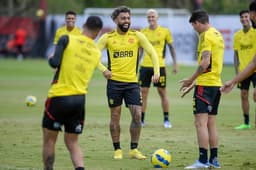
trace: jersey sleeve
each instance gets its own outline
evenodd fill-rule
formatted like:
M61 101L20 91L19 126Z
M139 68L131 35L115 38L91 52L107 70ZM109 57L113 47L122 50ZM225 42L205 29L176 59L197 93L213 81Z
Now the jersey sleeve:
M140 45L141 46L142 46L145 51L150 55L152 62L154 66L154 72L155 74L159 74L160 69L159 66L159 62L157 54L154 48L148 40L143 33L136 31L136 33L139 39Z
M201 52L208 51L212 51L212 49L210 48L212 48L210 40L207 34L205 34L202 36L201 51Z
M107 32L106 34L102 35L97 42L97 45L100 50L104 50L102 49L106 48L108 35L107 36Z
M168 44L172 44L173 42L173 38L171 33L169 29L166 29L166 41Z
M238 34L236 33L235 32L233 44L233 48L234 50L238 50L239 45L238 42L239 42L238 39Z
M53 44L56 45L57 45L57 43L60 37L60 29L56 29L58 30L56 31Z
M97 46L101 51L105 48L106 48L107 41L107 37L108 37L107 33L103 35L102 35L97 42L96 46L97 44ZM106 71L107 69L101 62L99 63L97 68L102 72Z
M66 35L65 35L61 37L58 42L56 48L53 58L50 58L49 61L48 60L50 66L54 68L55 68L59 67L61 62L63 53L68 44L69 40L69 37Z

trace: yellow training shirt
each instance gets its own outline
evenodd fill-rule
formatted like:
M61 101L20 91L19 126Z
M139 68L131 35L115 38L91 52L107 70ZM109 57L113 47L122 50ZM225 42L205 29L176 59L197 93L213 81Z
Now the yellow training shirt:
M159 64L157 55L153 47L147 39L141 32L133 30L128 30L124 35L120 35L117 31L113 31L105 34L98 40L98 46L100 50L107 48L108 60L108 68L112 73L111 81L112 80L123 82L138 82L137 75L139 60L139 46L143 47L145 51L151 54L151 58L154 64L154 72L159 75ZM101 66L99 66L100 70L104 71L104 67L101 63Z
M254 56L256 52L256 44L255 46L256 38L256 31L252 28L251 27L249 31L245 33L242 29L236 32L234 36L234 42L233 46L234 50L236 50L238 54L239 64L239 71L240 71L244 70L246 66L250 63Z
M87 93L88 83L92 76L100 61L101 53L97 47L93 40L83 35L77 36L73 35L69 35L69 40L68 44L63 53L58 75L53 84L52 84L48 93L48 97L64 96L75 95L82 95Z
M171 33L168 28L164 28L164 27L159 26L154 30L153 30L148 27L141 30L141 31L147 38L148 39L155 49L157 53L159 59L159 63L160 67L164 67L165 65L165 58L166 44L170 44L174 41L173 40ZM145 53L142 61L141 66L146 67L153 67L153 65L150 57L148 53Z
M198 63L202 62L201 61L202 53L203 51L207 51L211 52L211 55L210 64L206 72L198 76L196 80L196 85L209 86L222 86L221 75L223 65L224 45L224 41L222 36L220 32L211 26L207 31L204 32L199 35L198 52Z
M55 35L54 40L54 45L56 45L60 37L64 35L81 35L82 31L80 28L76 27L75 27L70 31L68 31L66 26L61 26L63 27L58 28Z

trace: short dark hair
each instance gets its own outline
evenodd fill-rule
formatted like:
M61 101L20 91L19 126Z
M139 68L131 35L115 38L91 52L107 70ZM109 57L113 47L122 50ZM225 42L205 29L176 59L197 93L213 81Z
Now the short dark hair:
M192 13L192 14L189 20L190 23L195 23L197 21L203 24L208 23L209 23L209 17L207 12L203 10L197 10L193 12Z
M103 23L100 17L98 16L89 16L86 21L84 25L82 26L88 28L90 30L95 31L93 30L98 30L102 29L103 25Z
M65 15L65 16L69 15L73 15L76 16L76 13L73 11L70 10L66 12Z
M240 18L243 14L248 13L249 13L249 10L241 10L239 13Z
M256 11L256 1L255 0L251 2L249 6L249 11Z
M111 16L112 20L115 20L119 14L123 12L131 14L129 13L131 13L129 8L126 6L121 6L117 8L112 12Z

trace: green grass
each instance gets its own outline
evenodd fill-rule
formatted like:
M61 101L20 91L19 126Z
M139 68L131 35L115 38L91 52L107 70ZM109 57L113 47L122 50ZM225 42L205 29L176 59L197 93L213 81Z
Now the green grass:
M80 136L79 141L84 153L87 170L153 170L149 161L150 153L159 148L164 148L170 151L172 155L172 162L169 169L178 170L191 163L198 157L198 150L192 110L191 93L181 99L178 91L179 87L178 80L190 76L195 69L195 66L180 66L180 71L178 75L168 75L168 92L170 101L171 119L173 125L173 129L164 129L162 123L163 118L159 98L155 88L151 88L146 119L146 127L142 129L141 137L139 145L141 151L147 155L148 159L144 161L134 160L129 159L127 155L130 143L129 130L130 116L128 110L124 107L122 111L121 128L121 144L124 151L124 160L116 161L112 160L113 149L108 127L109 119L109 111L106 100L105 89L106 82L100 72L96 71L90 85L87 99L86 108L87 112L84 133ZM42 169L41 153L42 147L42 139L41 120L44 107L44 103L51 80L53 76L53 71L48 65L47 60L25 60L21 62L9 59L0 59L0 170L5 169ZM239 90L235 89L229 94L223 96L221 101L218 118L219 142L219 158L221 162L223 170L255 170L256 164L255 154L256 144L256 131L254 128L246 131L236 131L233 128L243 122L242 118L239 93ZM56 147L56 152L55 169L73 169L68 153L64 145L63 138L63 133L60 133ZM26 107L24 101L27 95L35 95L38 101L35 107ZM233 78L234 70L232 66L224 66L223 75L223 81ZM254 120L254 103L250 94L251 110L251 123L253 126ZM170 74L171 68L168 69Z

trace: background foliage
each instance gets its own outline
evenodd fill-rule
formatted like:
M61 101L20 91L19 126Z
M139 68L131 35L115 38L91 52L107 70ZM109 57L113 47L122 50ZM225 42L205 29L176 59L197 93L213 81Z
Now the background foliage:
M112 8L121 5L126 5L133 8L175 8L180 9L184 8L192 11L194 8L194 2L197 0L135 0L110 0L112 1L106 0L46 0L48 8L47 9L49 14L63 14L64 11L71 10L78 11L76 12L82 14L85 8L93 7L102 8ZM40 0L11 0L5 1L1 0L0 3L0 15L10 15L29 16L33 16L38 8L39 8ZM248 4L253 0L203 0L202 8L206 10L211 14L237 14L240 10L248 8Z

